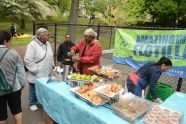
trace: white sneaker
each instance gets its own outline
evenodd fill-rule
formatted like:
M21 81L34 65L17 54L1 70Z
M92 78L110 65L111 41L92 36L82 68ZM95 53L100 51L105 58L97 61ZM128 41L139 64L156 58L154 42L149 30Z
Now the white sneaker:
M31 105L33 106L30 106L30 110L33 111L37 111L38 109L39 108L35 105Z

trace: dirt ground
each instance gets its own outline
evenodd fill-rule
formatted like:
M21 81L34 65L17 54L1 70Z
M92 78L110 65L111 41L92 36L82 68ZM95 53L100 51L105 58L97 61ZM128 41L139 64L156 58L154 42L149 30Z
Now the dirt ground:
M23 46L11 46L11 48L15 49L19 54L23 60L26 50L26 45L21 45Z

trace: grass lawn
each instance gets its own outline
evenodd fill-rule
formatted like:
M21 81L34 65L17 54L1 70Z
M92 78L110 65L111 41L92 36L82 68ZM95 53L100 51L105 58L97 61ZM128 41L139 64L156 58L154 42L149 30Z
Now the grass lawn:
M12 38L11 43L12 46L27 45L32 39L32 38L18 39L16 39Z

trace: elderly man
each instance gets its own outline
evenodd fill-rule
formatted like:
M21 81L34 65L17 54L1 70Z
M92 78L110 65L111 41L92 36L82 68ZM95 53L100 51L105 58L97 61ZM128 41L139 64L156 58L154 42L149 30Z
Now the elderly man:
M30 43L28 44L24 60L25 65L28 70L27 75L27 81L29 84L29 106L32 111L34 111L38 110L37 105L36 107L37 100L35 92L35 88L34 81L36 78L45 77L46 77L51 73L54 66L53 54L52 49L48 41L49 37L49 34L47 29L43 28L39 28L36 32L36 35Z
M102 47L101 45L96 39L97 34L93 29L89 28L90 29L86 29L84 33L84 39L82 40L77 44L73 47L71 49L71 55L76 54L74 53L79 53L79 58L77 58L73 59L77 62L78 62L77 68L79 69L81 74L90 74L89 70L88 72L88 68L89 68L96 65L100 65L100 57L102 53Z

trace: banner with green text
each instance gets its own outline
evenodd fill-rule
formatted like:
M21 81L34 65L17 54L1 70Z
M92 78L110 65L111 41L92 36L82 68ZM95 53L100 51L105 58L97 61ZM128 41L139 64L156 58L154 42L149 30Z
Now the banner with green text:
M134 68L138 68L145 64L149 62L157 62L160 58L164 56L170 58L173 63L173 67L166 72L166 74L182 78L186 78L186 30L146 30L126 29L117 29L116 32L115 39L115 43L113 55L113 62L116 63L121 64L125 64L133 67Z

